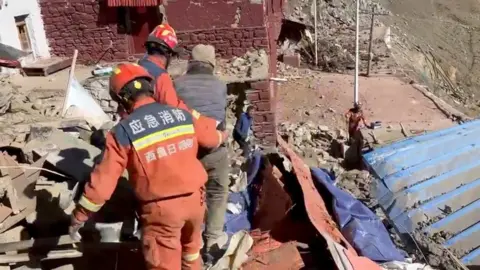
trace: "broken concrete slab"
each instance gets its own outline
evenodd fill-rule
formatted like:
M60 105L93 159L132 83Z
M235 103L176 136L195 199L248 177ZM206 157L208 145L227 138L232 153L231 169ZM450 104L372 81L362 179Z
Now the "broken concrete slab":
M30 92L27 96L27 98L30 102L34 102L40 99L47 99L55 97L64 97L65 95L65 90L59 89L34 89L34 90Z
M0 223L0 233L4 232L16 224L24 219L33 212L35 211L36 203L36 198L33 190L34 188L33 184L39 177L41 171L37 168L42 168L46 158L44 155L43 157L38 160L30 166L32 169L22 169L25 170L21 174L11 178L11 187L13 187L13 197L8 194L10 202L15 202L17 205L16 209L20 212L16 213L12 208L13 215L8 216L5 220ZM10 175L14 175L13 173Z
M62 119L42 122L38 122L29 124L20 124L14 125L3 130L6 134L15 134L17 135L21 133L29 133L32 127L47 127L63 129L81 126L82 127L88 127L87 122L82 118L72 118L70 119Z
M36 154L42 156L46 155L46 160L60 171L65 174L72 176L76 181L83 181L88 178L93 168L96 159L100 158L101 150L83 141L73 137L59 130L53 130L45 140L39 139L35 139L29 142L25 147L25 151L28 152L32 151Z

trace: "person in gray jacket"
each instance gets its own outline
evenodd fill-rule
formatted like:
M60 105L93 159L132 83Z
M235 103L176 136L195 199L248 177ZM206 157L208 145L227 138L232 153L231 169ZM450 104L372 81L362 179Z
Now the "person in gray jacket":
M213 46L200 44L194 47L192 51L192 57L188 64L188 68L186 74L178 78L174 82L175 88L180 99L184 101L188 107L196 110L201 114L211 118L216 119L218 124L217 129L222 131L226 129L227 86L213 74L216 62L215 59L215 50ZM227 206L228 193L229 189L229 174L228 151L226 145L222 145L215 150L199 149L199 157L203 164L208 174L208 180L206 186L207 199L206 197L207 207L206 224L203 236L204 240L204 249L203 260L206 265L213 264L215 259L211 249L220 238L224 235L223 231Z

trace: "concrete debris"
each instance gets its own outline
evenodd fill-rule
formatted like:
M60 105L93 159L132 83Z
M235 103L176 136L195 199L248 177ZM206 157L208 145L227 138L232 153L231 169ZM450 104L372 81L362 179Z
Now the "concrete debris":
M419 231L416 231L413 236L416 240L416 244L419 246L420 250L417 249L415 250L417 258L422 259L425 257L427 261L432 267L447 270L462 270L466 269L465 266L460 265L460 263L457 258L461 258L461 254L454 251L453 252L448 250L442 246L444 240L443 236L439 238L435 236L428 236L423 233Z
M371 193L371 186L373 179L370 175L368 171L350 170L351 171L346 171L337 177L336 181L336 185L341 188L347 191L354 197L366 204L368 207L372 207L376 206L376 202L373 197Z
M336 176L341 175L344 171L342 165L344 160L339 150L331 146L340 146L346 144L345 131L338 129L334 129L332 130L326 126L312 123L313 122L300 123L298 124L285 122L280 124L279 128L279 132L282 137L286 138L289 143L294 146L295 151L301 155L309 166L323 168L329 170Z
M45 140L38 138L27 143L24 150L26 153L33 152L41 156L47 155L47 161L63 173L71 176L78 181L83 181L88 178L93 168L95 161L100 158L101 150L87 143L58 130L53 130Z
M381 264L382 268L385 270L435 270L432 267L424 264L418 263L414 263L410 260L406 262L399 262L397 261L389 262Z
M222 270L227 269L236 270L241 269L241 266L249 259L247 254L253 245L253 239L248 232L244 231L240 231L232 235L226 251L222 258L212 267L207 269L212 270Z
M113 120L120 119L117 113L118 103L113 101L109 93L109 76L105 77L92 77L87 79L83 82L83 86L97 102L101 107L104 112Z
M6 83L0 83L0 115L2 115L6 113L10 106L11 101L14 95L13 90L10 84Z
M356 6L354 2L345 0L317 0L318 24L317 28L318 42L318 63L320 68L326 71L339 72L343 72L354 69L355 53L354 47L355 29L355 10ZM314 25L314 6L311 1L300 0L288 1L285 17L288 21L307 26L306 31L304 27L299 27L300 34L303 38L300 42L287 39L285 42L294 43L297 48L296 51L302 54L304 59L308 62L314 64L314 30L312 29ZM382 70L389 67L395 63L390 58L387 48L380 37L381 36L374 36L373 45L373 69ZM368 50L369 30L362 30L360 36L360 56L362 60L368 59ZM361 10L371 10L372 1L361 1ZM360 25L370 25L370 16L360 16ZM386 13L387 11L377 4L373 4L377 6L376 12ZM374 27L380 27L382 26L377 20ZM363 61L362 67L366 66L366 61Z
M268 77L268 67L269 59L266 51L262 49L257 51L251 51L247 52L244 56L234 58L228 62L223 66L218 67L217 73L223 74L227 76L234 76L239 78L243 78L243 80L254 79L263 79Z

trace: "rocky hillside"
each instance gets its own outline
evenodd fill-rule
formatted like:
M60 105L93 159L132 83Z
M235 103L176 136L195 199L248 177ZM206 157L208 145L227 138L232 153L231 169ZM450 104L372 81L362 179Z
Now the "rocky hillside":
M429 1L425 0L360 0L362 13L369 13L373 4L378 12L388 14L376 16L374 32L373 53L373 74L405 74L412 80L427 85L431 91L459 109L472 116L476 116L480 111L480 104L477 100L480 82L477 54L480 53L480 34L478 30L480 19L477 15L480 11L480 2L473 0L460 0L456 1L442 0ZM347 72L354 67L355 2L344 0L317 0L318 19L319 65L321 69L336 72ZM285 16L290 20L304 24L313 32L313 0L295 0L288 1L289 5ZM360 20L360 41L361 71L365 71L366 65L370 19L369 14L362 14ZM299 48L306 61L312 61L306 52L312 49Z

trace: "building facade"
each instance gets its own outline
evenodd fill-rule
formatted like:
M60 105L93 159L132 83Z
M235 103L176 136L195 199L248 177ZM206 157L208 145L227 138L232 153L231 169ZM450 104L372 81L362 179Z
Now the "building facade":
M32 62L40 58L46 58L50 57L49 49L39 4L37 0L0 0L0 43L8 45L24 51L32 53L22 61L26 62ZM13 69L6 69L2 72L9 72L14 71Z
M179 39L179 45L189 50L198 43L214 45L219 56L225 58L240 56L253 49L266 49L270 56L270 76L276 76L276 43L280 30L284 0L230 0L226 1L210 0L163 0L39 0L51 54L57 56L72 56L75 49L79 49L79 61L90 65L102 61L119 61L132 60L145 53L143 45L149 33L162 21L166 21L175 28ZM248 101L257 108L254 117L254 135L266 145L273 145L276 141L276 83L267 78L261 81L250 82L250 87L245 93Z
M124 60L136 55L141 55L144 51L143 44L147 36L155 26L166 20L175 28L179 37L180 44L188 50L198 43L207 43L215 46L220 56L228 58L237 55L243 55L247 50L263 48L268 49L266 2L276 0L238 0L226 1L206 0L202 1L180 0L161 1L155 0L100 0L94 1L72 0L39 0L49 43L52 54L58 56L71 56L74 49L79 49L79 60L87 62Z

